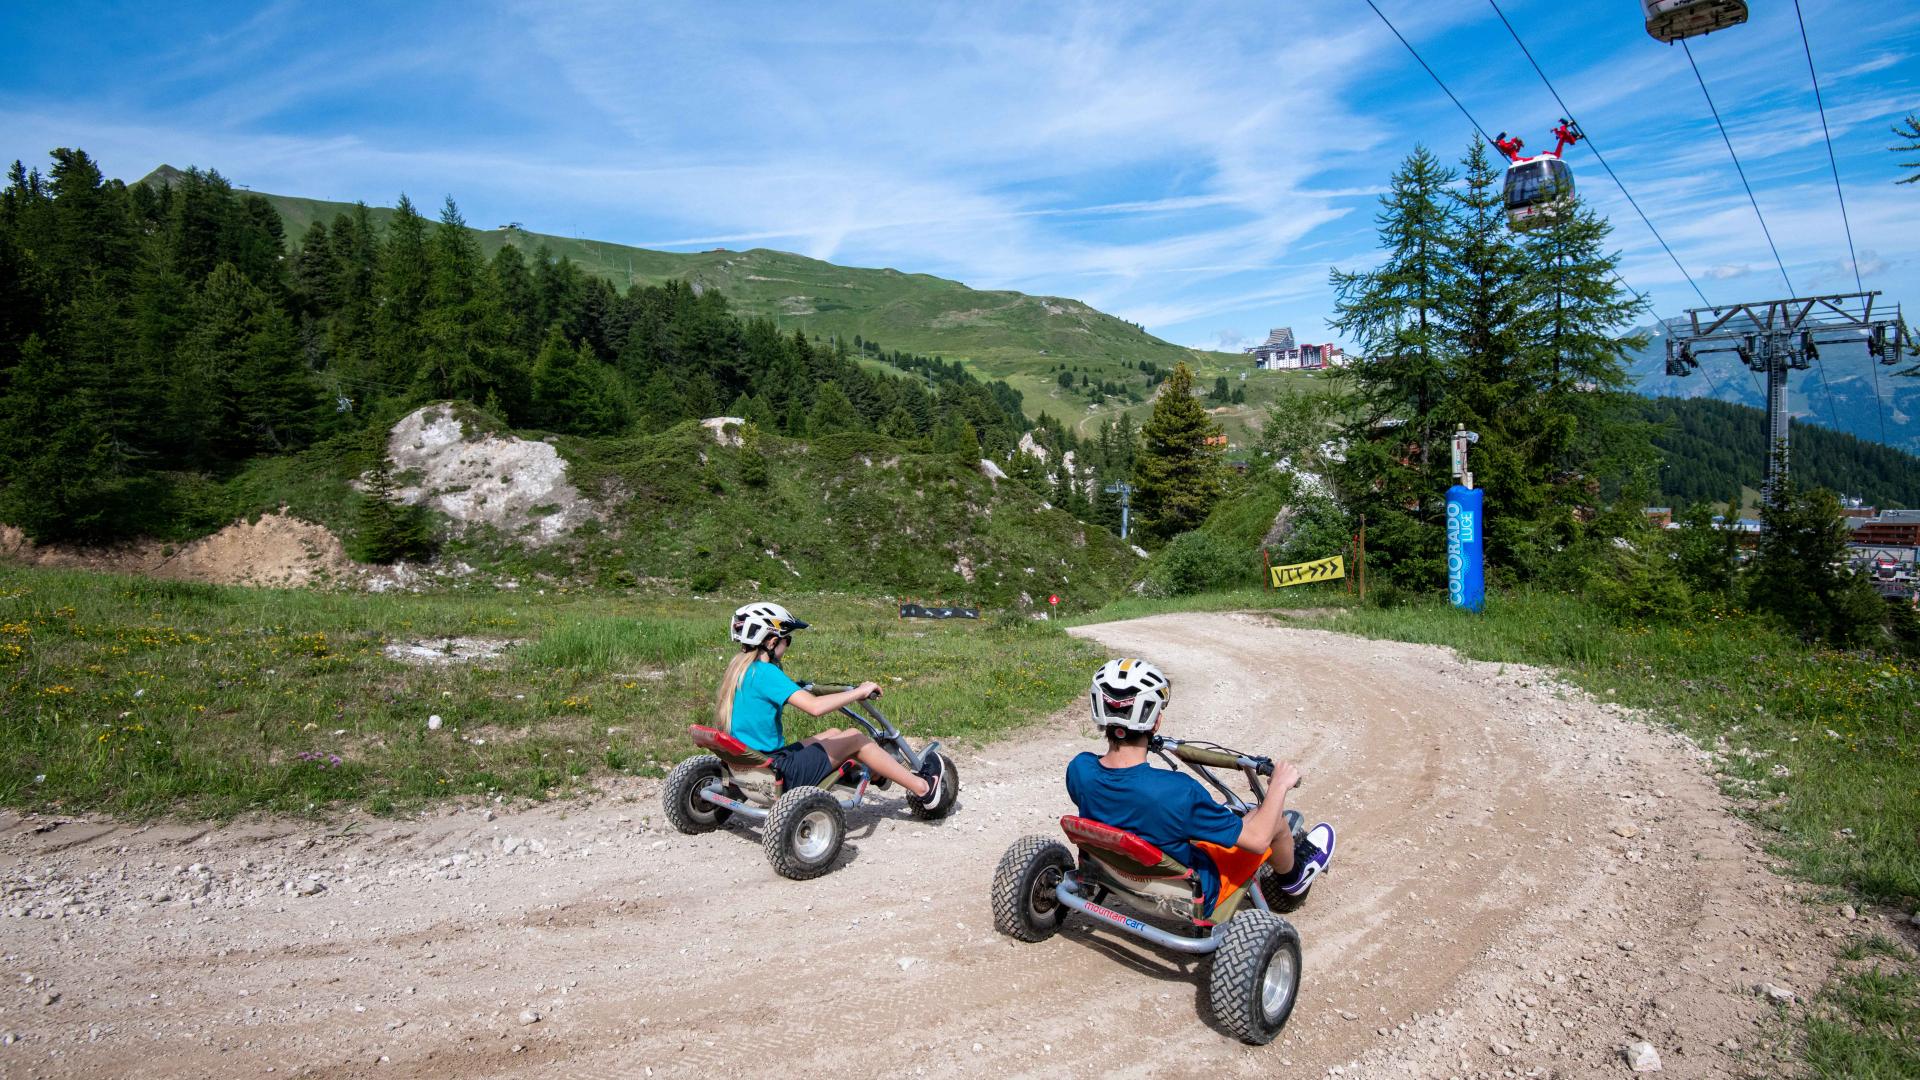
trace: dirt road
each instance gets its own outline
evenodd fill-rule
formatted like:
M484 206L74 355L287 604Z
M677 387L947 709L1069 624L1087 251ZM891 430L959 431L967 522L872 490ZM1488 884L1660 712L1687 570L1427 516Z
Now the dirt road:
M960 751L962 806L940 825L914 823L896 798L856 814L844 864L822 880L798 884L774 877L752 835L739 829L685 838L664 825L653 780L617 785L592 802L497 813L478 807L400 823L240 825L207 832L39 817L0 819L0 1073L9 1076L736 1076L749 1074L1187 1076L1357 1075L1626 1076L1623 1045L1650 1041L1674 1077L1766 1074L1775 1014L1752 986L1817 987L1848 924L1766 870L1746 829L1727 813L1697 749L1526 669L1462 662L1445 651L1272 626L1248 615L1176 615L1079 629L1117 654L1144 654L1166 667L1177 687L1166 730L1295 757L1308 777L1293 804L1340 827L1337 861L1294 920L1306 942L1302 1001L1281 1041L1249 1049L1208 1026L1202 969L1076 924L1044 945L1021 945L992 932L987 886L999 855L1019 835L1055 831L1066 759L1095 742L1078 708L1010 740Z

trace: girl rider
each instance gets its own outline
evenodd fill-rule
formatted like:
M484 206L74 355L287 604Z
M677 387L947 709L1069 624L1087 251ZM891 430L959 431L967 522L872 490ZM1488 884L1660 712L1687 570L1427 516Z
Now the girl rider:
M733 614L730 636L742 649L730 662L717 691L715 703L716 727L751 748L769 755L771 766L787 790L819 783L852 758L878 776L898 784L918 802L937 803L943 778L939 755L929 755L927 772L912 773L860 730L831 728L798 742L786 742L781 723L781 708L788 704L816 718L856 702L881 697L881 687L870 681L841 692L818 695L800 687L779 667L797 630L809 627L778 604L761 602L744 605Z

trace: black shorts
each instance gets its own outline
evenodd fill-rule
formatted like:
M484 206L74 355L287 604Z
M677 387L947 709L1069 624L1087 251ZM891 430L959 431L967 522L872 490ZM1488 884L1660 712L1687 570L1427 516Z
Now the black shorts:
M792 743L768 755L772 768L788 790L803 786L817 785L835 772L836 768L825 748L818 743Z

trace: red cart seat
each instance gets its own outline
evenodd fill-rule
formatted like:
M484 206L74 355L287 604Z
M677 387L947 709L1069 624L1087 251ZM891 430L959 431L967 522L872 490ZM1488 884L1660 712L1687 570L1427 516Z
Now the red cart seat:
M770 760L766 754L748 747L730 735L713 728L701 725L689 725L689 734L696 745L716 755L730 767L742 769L757 769L770 768Z
M1100 860L1130 877L1184 879L1193 877L1193 871L1165 854L1161 849L1133 833L1086 818L1068 815L1060 819L1061 827L1078 846L1096 851Z

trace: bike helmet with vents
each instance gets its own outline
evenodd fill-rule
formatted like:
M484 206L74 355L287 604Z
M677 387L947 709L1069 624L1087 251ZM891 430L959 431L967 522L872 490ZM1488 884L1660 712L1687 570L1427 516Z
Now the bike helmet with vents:
M738 608L733 615L730 636L733 641L748 647L761 647L771 636L790 636L794 630L807 628L809 624L796 618L783 606L769 602L754 602Z
M1170 701L1170 681L1156 666L1138 658L1108 660L1093 676L1090 693L1092 714L1095 724L1104 731L1117 726L1135 734L1151 731L1160 713Z

